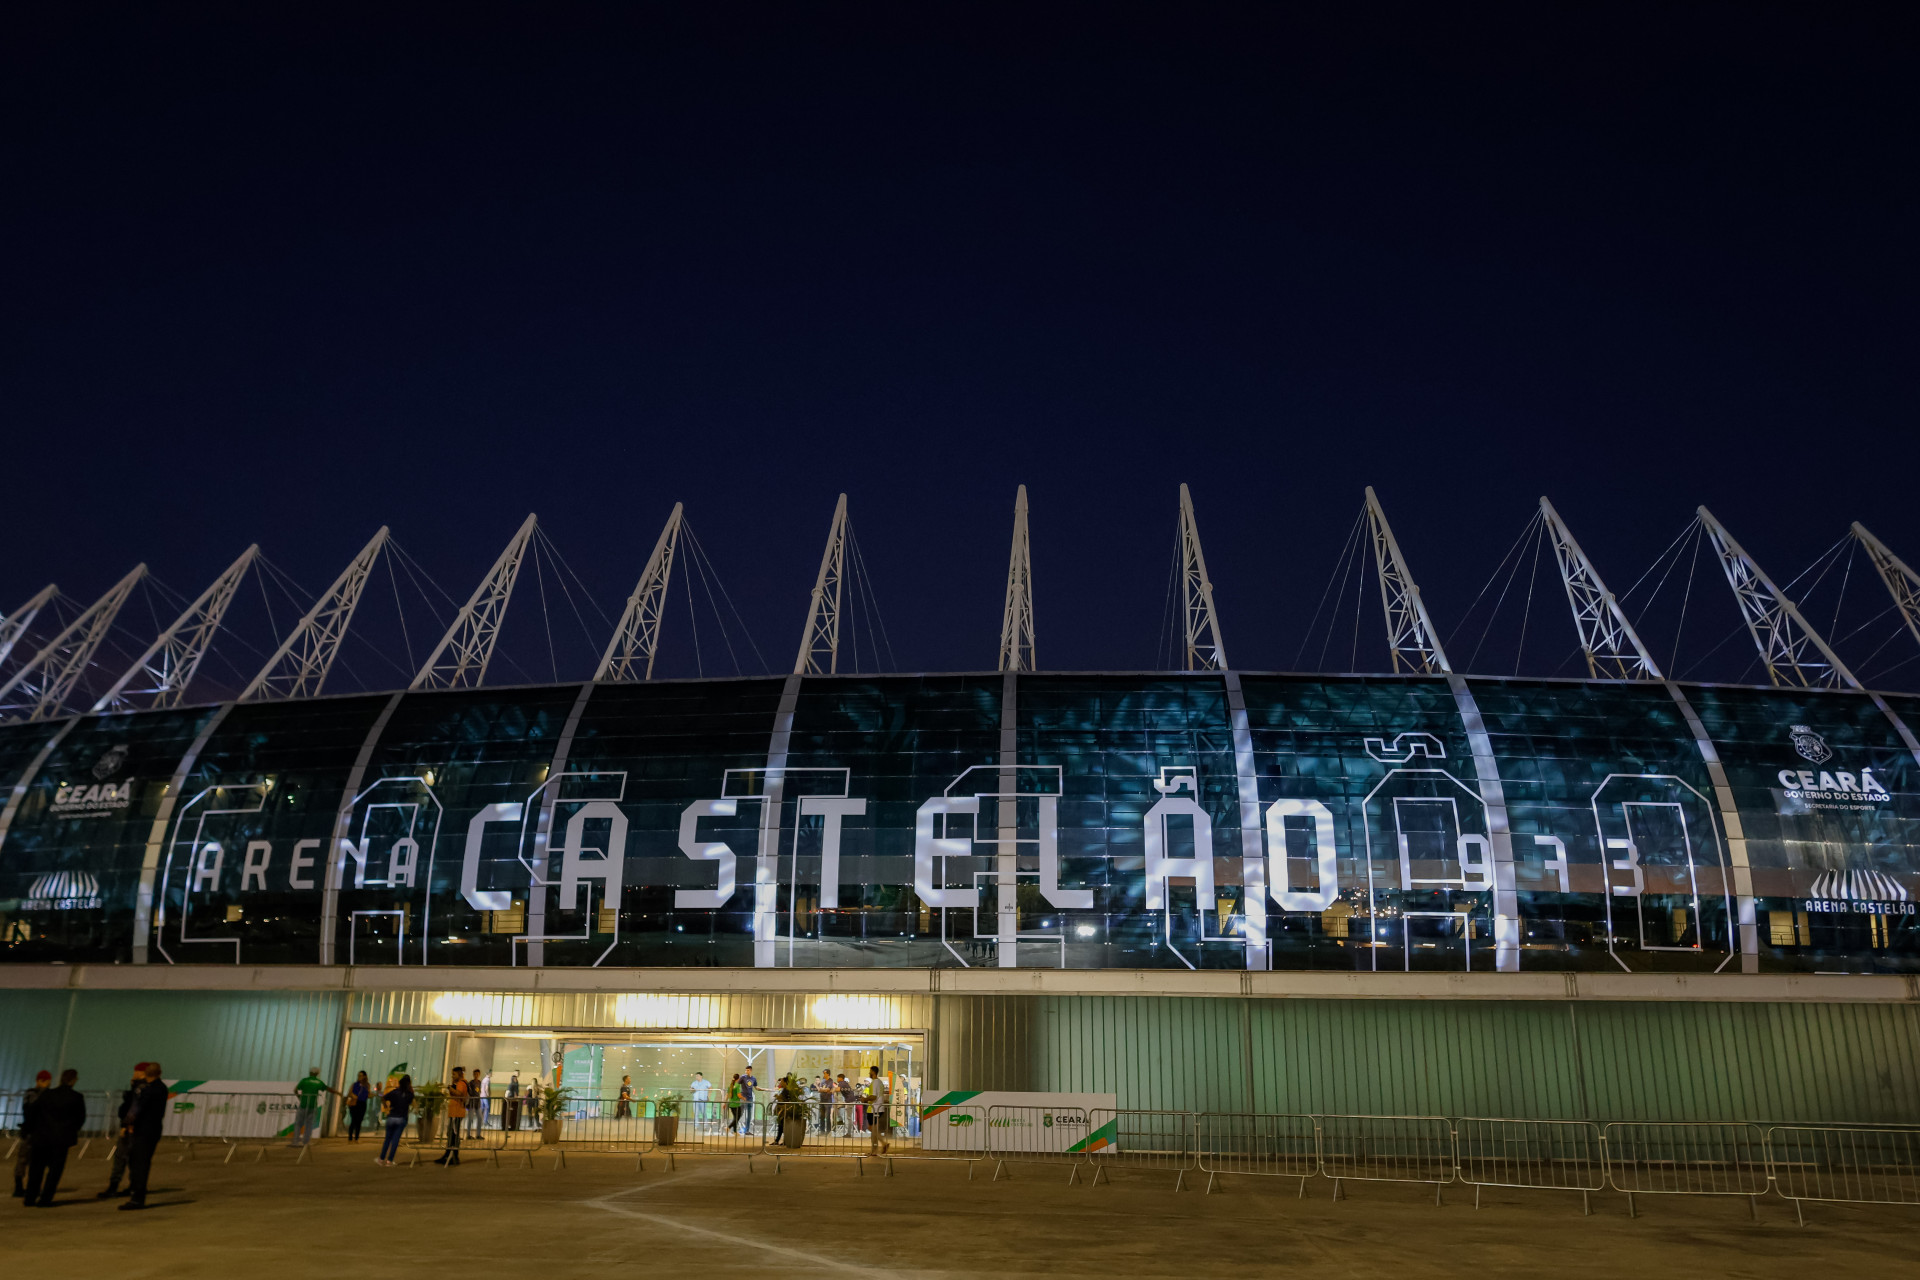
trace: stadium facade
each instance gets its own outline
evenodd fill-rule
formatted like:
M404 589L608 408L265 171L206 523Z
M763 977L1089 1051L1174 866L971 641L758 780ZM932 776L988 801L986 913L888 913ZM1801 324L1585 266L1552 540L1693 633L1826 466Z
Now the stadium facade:
M224 1080L479 1054L511 1041L537 1065L618 1045L665 1055L745 1045L881 1054L928 1088L1113 1089L1123 1105L1673 1118L1751 1116L1920 1121L1920 699L1829 679L1758 688L1676 683L1649 669L1611 680L1465 678L1448 668L1405 576L1406 673L1375 676L1264 674L1227 669L1194 529L1186 672L1090 674L1032 671L1022 501L999 672L851 677L813 660L839 589L831 538L795 674L762 680L618 679L633 647L585 683L267 698L26 717L0 728L0 979L8 1076L57 1057L115 1078L117 1059L156 1056ZM1401 561L1388 531L1377 549L1391 633ZM645 577L622 631L649 643Z

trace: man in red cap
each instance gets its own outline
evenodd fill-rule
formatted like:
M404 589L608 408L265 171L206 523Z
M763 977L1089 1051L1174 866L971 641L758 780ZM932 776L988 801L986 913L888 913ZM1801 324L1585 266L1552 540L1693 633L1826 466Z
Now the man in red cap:
M23 1094L15 1151L13 1197L24 1198L25 1184L30 1162L30 1138L34 1112L39 1098L52 1084L51 1071L43 1070L37 1073L35 1086Z
M118 1190L120 1181L127 1171L132 1139L132 1135L126 1124L128 1113L143 1083L148 1063L143 1062L135 1064L130 1085L123 1093L117 1112L119 1122L111 1163L108 1187L95 1197L100 1199L113 1198L123 1193Z

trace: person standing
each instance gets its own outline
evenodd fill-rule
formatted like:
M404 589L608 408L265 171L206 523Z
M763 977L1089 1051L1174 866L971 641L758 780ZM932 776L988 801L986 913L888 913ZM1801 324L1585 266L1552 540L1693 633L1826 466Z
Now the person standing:
M886 1154L890 1149L889 1105L890 1097L890 1083L876 1064L869 1068L867 1119L870 1138L870 1150L876 1154Z
M744 1111L744 1122L750 1132L755 1123L753 1110L757 1081L750 1066L740 1077L741 1100Z
M358 1142L371 1095L371 1089L368 1073L362 1069L356 1079L343 1096L348 1108L348 1139L349 1143Z
M392 1167L400 1143L404 1135L414 1098L414 1093L410 1074L403 1074L396 1085L383 1096L383 1105L385 1112L385 1132L382 1147L375 1164Z
M690 1092L693 1105L694 1126L696 1131L701 1131L710 1118L708 1114L711 1085L701 1072L696 1072L690 1086Z
M126 1125L127 1116L143 1083L147 1064L143 1062L135 1065L129 1086L123 1093L117 1112L118 1123L107 1188L95 1195L99 1199L113 1198L121 1194L117 1188L127 1169L132 1136Z
M447 1146L442 1156L435 1160L436 1164L452 1166L460 1163L459 1152L462 1127L467 1114L467 1103L471 1093L462 1067L455 1067L447 1092Z
M490 1117L490 1103L491 1071L489 1067L479 1078L474 1087L474 1104L472 1108L473 1119L470 1128L470 1136L482 1136L487 1127Z
M859 1108L857 1104L857 1088L843 1072L838 1075L836 1085L842 1109L842 1117L848 1128L849 1137L863 1127Z
M520 1128L520 1086L517 1073L512 1073L507 1088L503 1114L503 1131L511 1131Z
M296 1125L290 1146L300 1147L308 1145L319 1124L320 1110L326 1093L340 1093L322 1080L319 1067L311 1067L308 1075L293 1085L297 1096Z
M144 1078L123 1121L123 1129L129 1137L128 1175L129 1179L129 1199L118 1208L122 1210L139 1210L145 1207L150 1171L153 1157L161 1140L170 1095L167 1087L161 1080L161 1064L149 1061L145 1065Z
M31 1127L38 1099L52 1087L51 1071L42 1070L37 1073L34 1086L22 1095L20 1119L16 1134L13 1194L15 1198L24 1198L26 1178L30 1167Z
M70 1068L62 1071L58 1086L45 1092L36 1101L33 1124L30 1136L30 1161L23 1202L28 1207L46 1207L51 1205L63 1172L68 1152L77 1142L86 1120L86 1108L84 1098L72 1087L77 1080L77 1071Z
M542 1088L537 1076L528 1084L524 1112L525 1125L530 1128L540 1128L542 1121L540 1113Z
M830 1071L824 1070L821 1075L814 1083L818 1105L819 1129L824 1136L832 1133L832 1115L835 1092Z
M739 1073L734 1073L729 1082L727 1092L727 1104L730 1115L728 1127L730 1133L737 1132L740 1126L743 1109L741 1079Z

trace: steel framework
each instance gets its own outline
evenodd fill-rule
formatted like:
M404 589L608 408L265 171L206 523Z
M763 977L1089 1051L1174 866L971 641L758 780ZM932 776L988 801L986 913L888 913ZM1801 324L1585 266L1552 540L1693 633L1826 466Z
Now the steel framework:
M1224 670L1228 667L1216 611L1212 585L1207 570L1188 484L1182 483L1179 490L1181 571L1185 630L1185 670Z
M337 656L371 571L389 536L389 528L383 525L310 609L242 693L238 701L300 698L318 696Z
M1017 491L998 670L1003 671L1031 671L1035 669L1035 637L1027 492L1024 485L1019 485Z
M1891 595L1897 608L1916 641L1920 641L1920 576L1873 535L1860 522L1853 522L1852 533L1864 547ZM0 660L4 660L4 651L0 651Z
M0 617L0 666L5 663L40 611L58 595L57 587L51 583L43 588L11 614Z
M148 709L170 708L180 704L246 573L259 553L258 544L250 545L153 643L92 707L93 713L137 709L142 697Z
M0 686L0 722L37 721L63 714L65 702L86 670L132 590L146 576L147 566L143 563L134 568Z
M1540 509L1552 542L1590 674L1595 677L1628 680L1660 680L1664 677L1618 603L1547 497L1541 496Z
M537 516L530 514L491 567L409 687L415 689L478 687L484 679L527 547L536 527Z
M622 682L652 679L663 613L683 517L683 504L676 502L644 568L597 671L595 680Z
M1453 672L1422 599L1372 486L1365 489L1365 507L1375 556L1394 671L1401 671L1403 662L1411 669L1427 674Z
M1777 687L1863 688L1858 680L1791 602L1703 504L1697 512L1714 545L1771 683Z
M794 669L796 675L837 673L838 647L840 631L841 591L844 567L847 525L847 497L843 492L838 498L810 602L809 611ZM823 652L828 660L824 669L820 664Z

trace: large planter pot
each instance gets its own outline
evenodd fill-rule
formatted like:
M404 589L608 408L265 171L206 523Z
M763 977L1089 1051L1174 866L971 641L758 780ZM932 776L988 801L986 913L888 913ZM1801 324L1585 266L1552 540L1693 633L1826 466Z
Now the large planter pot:
M803 1117L782 1117L781 1124L781 1145L793 1151L802 1148L807 1132L807 1123Z
M431 1145L434 1140L438 1116L431 1114L424 1114L418 1117L417 1126L417 1141L422 1145Z
M541 1130L543 1143L547 1145L557 1145L560 1141L563 1121L559 1116L542 1122Z
M678 1116L655 1116L654 1121L654 1132L656 1144L663 1147L674 1145L677 1138Z

